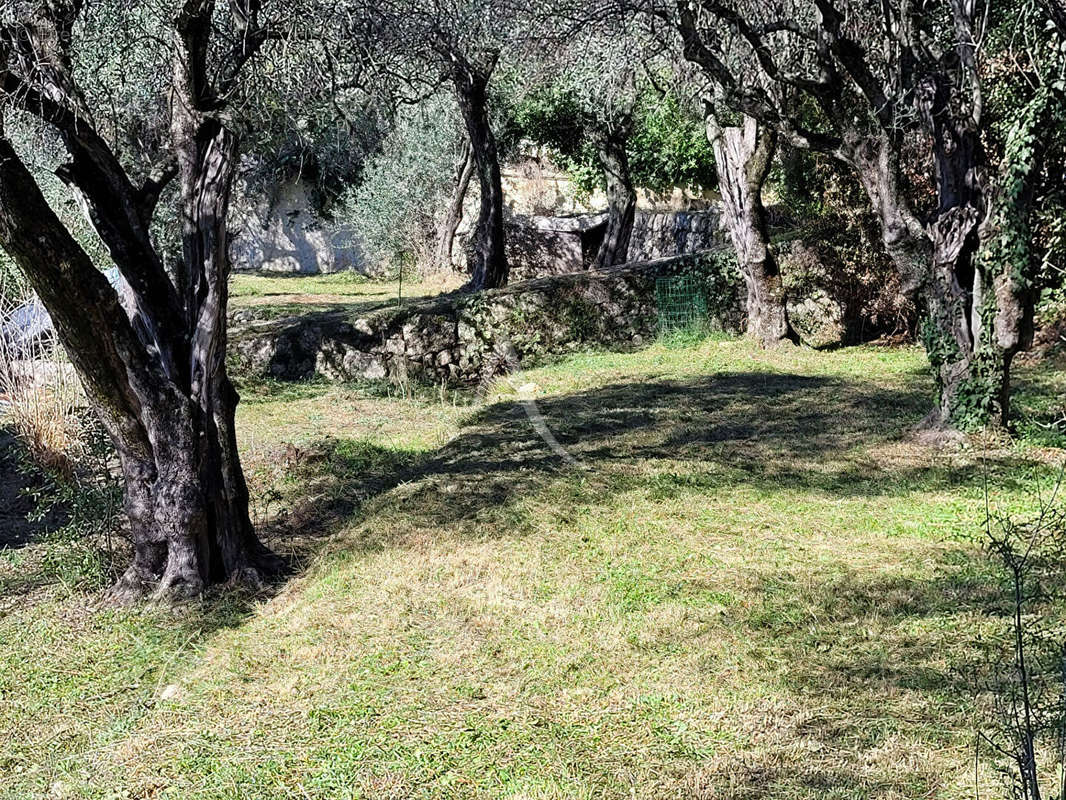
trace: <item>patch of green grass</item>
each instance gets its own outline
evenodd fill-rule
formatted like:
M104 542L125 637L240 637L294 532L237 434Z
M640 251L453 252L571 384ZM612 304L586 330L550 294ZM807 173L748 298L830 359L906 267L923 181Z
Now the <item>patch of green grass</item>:
M1014 375L1013 412L1019 437L1029 445L1066 448L1066 369L1049 369L1046 363L1034 367L1027 364L1015 368Z
M931 386L918 349L760 350L738 339L698 338L624 354L589 352L514 377L476 406L430 393L382 397L366 387L313 384L248 387L238 418L253 490L278 489L287 510L267 516L263 528L274 547L287 553L293 539L307 536L299 572L270 599L220 598L177 616L158 610L116 613L86 607L87 596L4 598L0 624L0 797L332 798L892 798L972 796L972 703L963 668L975 655L975 632L997 620L1000 588L976 544L988 483L995 508L1024 511L1052 478L1063 451L1020 442L993 449L934 449L908 434L930 406ZM545 445L512 387L520 386L576 467ZM1035 400L1061 377L1034 365L1022 378ZM995 786L985 764L983 794Z
M230 294L232 298L264 296L305 294L309 295L326 294L363 296L374 291L384 291L388 287L387 283L373 281L351 270L322 275L276 275L235 273L230 280Z
M363 312L394 305L399 301L408 302L425 299L456 288L462 283L462 277L454 274L435 275L399 285L397 281L370 279L350 270L322 275L284 275L234 274L230 280L230 308L234 311L254 311L255 319L268 320L304 313L353 309Z

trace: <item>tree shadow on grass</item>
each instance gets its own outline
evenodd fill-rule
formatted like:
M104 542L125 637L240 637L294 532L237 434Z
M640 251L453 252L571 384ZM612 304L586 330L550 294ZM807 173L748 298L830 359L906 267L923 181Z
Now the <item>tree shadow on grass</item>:
M402 523L428 530L490 518L501 536L522 535L521 525L506 525L507 514L521 515L523 501L561 481L581 482L584 503L603 504L623 492L643 491L656 498L745 487L758 493L797 492L827 499L902 498L922 492L980 491L988 473L999 489L1022 490L1039 465L1007 450L989 459L984 469L975 469L970 459L927 458L922 447L906 450L909 432L928 410L928 384L919 377L897 389L859 380L782 374L735 372L691 379L621 383L537 400L536 408L560 444L587 469L571 466L539 436L521 403L498 403L472 414L459 437L428 457L399 454L369 445L346 451L334 441L306 465L307 477L321 482L322 494L305 510L327 534L360 518L365 502L399 484L408 484L397 499ZM974 548L936 549L933 562L916 569L853 570L843 564L796 564L793 570L755 572L748 602L730 610L730 625L739 641L757 642L781 697L794 697L801 712L780 725L780 740L719 776L730 797L853 792L852 796L895 791L905 782L918 796L933 792L943 779L932 766L900 764L897 775L872 771L866 756L879 766L892 760L876 751L914 738L913 726L924 726L923 741L945 741L967 726L971 619L999 619L1004 611L998 579ZM340 544L347 549L404 546L405 530L396 529L384 543L347 535ZM818 748L819 758L796 760L800 739ZM882 458L878 450L903 445L898 458ZM705 663L707 683L715 681L715 665Z
M793 699L791 709L767 721L759 747L742 746L732 765L709 777L729 784L725 798L776 796L936 796L962 764L932 763L912 755L932 746L957 750L974 726L974 700L987 670L996 668L978 635L990 625L1005 628L1010 614L1007 589L990 565L971 549L947 552L921 577L877 571L824 571L800 577L788 572L763 575L753 592L754 599L737 611L733 622L740 640L757 643L757 655L747 668L771 686L772 696ZM713 663L705 671L708 684L716 679Z
M765 491L819 492L829 498L904 496L910 493L980 487L987 475L969 466L944 463L883 464L875 455L877 448L903 441L928 410L927 385L918 379L901 389L852 380L774 373L723 373L689 380L652 380L608 385L582 392L536 400L536 411L562 447L586 469L591 482L607 495L642 489L664 496L693 488L705 491L743 486ZM287 519L267 530L268 539L284 538L294 519L302 529L328 535L352 519L369 499L400 484L414 484L417 495L404 497L405 511L418 521L422 506L426 525L458 523L509 506L541 489L572 467L535 430L522 403L500 402L472 414L458 437L428 457L345 440L326 440L311 448L295 470L295 486L315 486L306 502L295 501ZM1024 457L1003 453L986 466L1001 488L1016 489L1024 483ZM609 479L595 481L600 473L609 473Z
M33 501L26 493L37 487L37 483L23 468L22 447L14 435L7 429L0 427L0 550L19 548L32 541L34 537L48 528L48 521L32 522L26 517L33 511Z

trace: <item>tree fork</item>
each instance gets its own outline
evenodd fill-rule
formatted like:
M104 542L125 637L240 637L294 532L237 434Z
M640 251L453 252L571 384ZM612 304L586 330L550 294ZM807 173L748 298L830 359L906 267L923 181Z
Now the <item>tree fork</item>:
M9 60L3 73L5 99L59 129L74 162L63 177L86 201L90 217L134 294L135 310L129 317L116 292L52 210L19 155L4 136L0 115L0 243L24 272L54 321L56 331L117 451L125 485L125 505L134 552L132 563L110 592L112 600L123 603L147 596L182 599L197 596L210 584L222 582L260 585L262 577L282 566L255 535L248 511L249 497L239 459L234 422L238 397L225 371L228 262L226 221L230 192L238 161L238 141L221 114L224 103L206 68L215 2L188 0L176 19L171 144L177 167L169 166L137 191L83 109L74 79L67 71L69 38L58 35L60 10L50 5L30 8L28 24L45 34L25 39L0 27L0 55ZM160 189L172 177L180 178L183 258L167 272L145 233ZM238 70L266 38L252 30L254 47L242 49L233 68ZM50 70L20 67L48 62Z

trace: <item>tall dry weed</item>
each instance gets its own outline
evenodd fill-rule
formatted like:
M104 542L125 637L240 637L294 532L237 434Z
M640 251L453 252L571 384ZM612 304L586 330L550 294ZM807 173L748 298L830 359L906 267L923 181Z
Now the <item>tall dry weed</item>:
M22 288L0 280L0 424L7 424L21 441L37 466L70 478L84 446L83 427L85 396L71 365L52 334L37 336L12 336L26 317L26 305L32 298Z

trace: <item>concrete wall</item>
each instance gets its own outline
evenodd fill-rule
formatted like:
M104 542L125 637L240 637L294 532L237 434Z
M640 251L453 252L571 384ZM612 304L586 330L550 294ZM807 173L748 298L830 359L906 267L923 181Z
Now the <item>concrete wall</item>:
M603 237L607 215L602 214L560 217L531 216L514 218L507 223L506 251L510 269L510 280L514 282L545 276L576 272L586 268L593 260Z
M238 191L231 208L230 219L231 240L230 255L234 270L294 274L317 274L334 272L340 269L364 269L364 261L357 242L351 234L319 218L314 214L306 185L294 179L278 185L271 196L264 192L251 197L244 191Z

